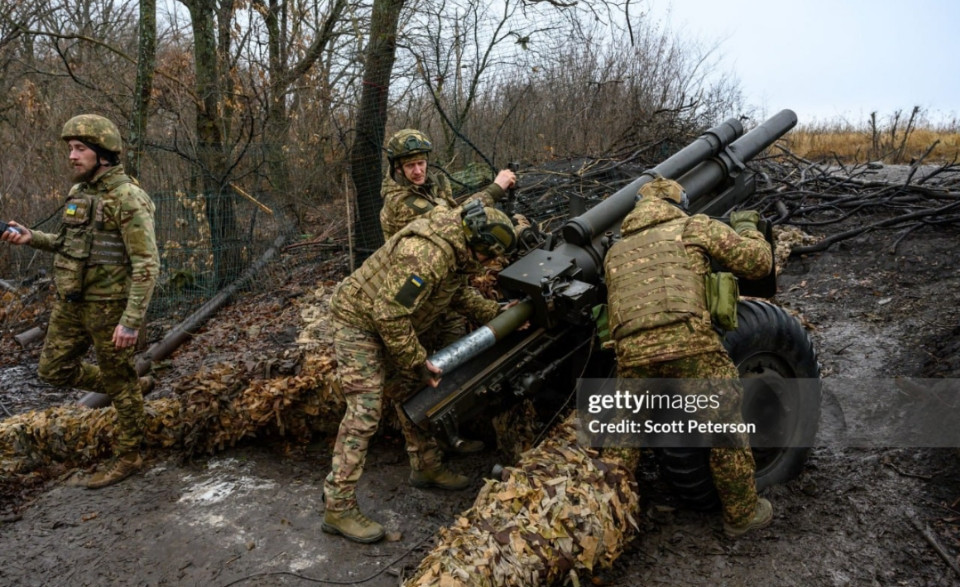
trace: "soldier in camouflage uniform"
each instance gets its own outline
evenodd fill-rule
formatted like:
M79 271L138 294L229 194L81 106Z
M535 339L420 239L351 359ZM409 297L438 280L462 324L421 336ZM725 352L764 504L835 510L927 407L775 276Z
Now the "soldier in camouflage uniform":
M686 197L680 184L660 177L642 186L636 206L626 217L621 226L622 237L606 255L604 265L609 301L609 324L616 351L619 377L626 379L684 378L711 384L710 393L719 395L720 408L704 416L717 422L740 423L741 388L738 371L724 348L719 334L713 327L705 296L705 277L711 269L711 258L740 277L761 278L772 270L772 249L757 228L759 216L755 211L733 212L730 218L732 227L703 215L688 216L680 205ZM771 503L757 496L754 479L755 463L745 434L725 439L727 445L710 448L710 469L722 503L725 533L733 537L767 525L772 519Z
M385 240L390 237L413 220L438 206L453 208L459 206L452 196L452 190L446 177L442 174L428 173L428 157L433 145L425 135L415 129L403 129L394 134L387 144L387 153L389 168L381 187L383 206L380 213L380 220ZM516 176L512 171L505 169L500 171L492 183L469 199L479 199L483 206L492 206L503 198L506 191L515 184Z
M57 233L43 233L12 222L18 233L6 231L0 239L53 253L57 301L52 311L38 369L40 379L57 386L67 386L109 395L118 415L113 459L93 475L76 477L72 483L96 489L121 481L143 466L140 452L144 422L143 393L153 387L152 378L138 378L134 363L135 347L159 271L159 260L154 229L154 203L132 178L126 175L119 161L123 143L115 124L102 116L84 114L66 121L60 137L67 143L74 184L67 197ZM92 344L98 364L88 364L81 360Z
M459 206L452 196L451 188L445 174L428 173L428 159L433 146L424 134L414 129L403 129L394 134L387 143L388 171L384 178L381 189L383 204L380 214L381 226L386 240L410 222L439 206L454 208ZM434 330L434 336L437 348L442 348L464 336L469 329L465 317L449 310L438 322ZM500 170L495 180L484 189L467 199L480 201L483 206L494 206L516 182L516 176L510 169ZM455 446L444 446L450 453L462 455L480 453L484 447L483 441L460 438Z
M481 324L490 321L500 310L499 304L463 284L463 274L478 272L486 258L512 250L517 239L507 214L493 208L484 208L477 203L460 208L439 207L400 230L337 287L330 304L339 377L347 404L333 451L331 468L324 485L326 507L322 530L364 543L379 541L384 533L382 526L359 512L355 490L362 471L370 439L376 431L381 417L387 373L395 371L403 381L403 393L410 393L425 382L436 387L442 373L428 361L426 343L446 309L455 310ZM434 436L412 424L399 405L403 397L393 398L396 405L412 470L408 481L415 486L458 490L470 484L468 478L444 468Z

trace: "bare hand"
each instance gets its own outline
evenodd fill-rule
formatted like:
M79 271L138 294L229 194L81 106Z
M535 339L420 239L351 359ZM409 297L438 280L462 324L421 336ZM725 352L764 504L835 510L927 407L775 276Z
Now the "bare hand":
M426 360L425 365L426 369L428 372L436 375L436 377L431 377L426 380L427 384L435 388L439 385L441 378L442 370L434 365L430 360Z
M17 232L9 229L0 234L0 241L4 241L19 245L23 245L29 243L32 239L32 232L26 227L14 221L9 221L8 223L10 227L15 228Z
M118 324L115 329L113 334L112 341L117 349L127 348L136 344L139 332L137 329L132 329L119 324Z
M514 186L516 182L516 175L508 169L503 169L498 174L494 180L495 183L505 191Z

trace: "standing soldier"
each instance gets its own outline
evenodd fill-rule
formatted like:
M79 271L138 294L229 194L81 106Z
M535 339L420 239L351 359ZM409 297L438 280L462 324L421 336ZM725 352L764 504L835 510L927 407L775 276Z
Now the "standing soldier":
M413 220L438 206L453 208L459 206L452 196L452 191L448 181L443 174L428 173L428 157L432 149L432 144L424 134L414 129L403 129L394 134L387 144L387 153L389 168L380 188L383 204L379 220L386 240ZM509 168L500 171L492 183L469 199L479 199L483 206L491 206L505 197L505 192L515 184L516 176Z
M706 300L705 279L711 267L711 259L743 278L761 278L772 270L772 249L757 228L759 216L755 211L733 212L730 218L732 227L703 215L688 216L681 206L686 198L681 185L671 180L659 178L642 186L636 206L626 217L621 226L622 239L613 245L605 258L604 266L609 298L609 324L615 347L620 379L678 378L708 380L719 400L719 406L709 419L732 423L742 423L739 374L712 325ZM727 446L710 448L710 470L723 507L724 531L728 536L738 536L772 522L772 504L757 496L754 479L755 463L745 434L725 439Z
M446 176L428 172L428 160L433 145L424 134L414 129L403 129L394 134L387 144L388 170L381 187L383 206L379 215L385 241L412 221L439 206L454 208L458 206ZM437 322L436 346L441 349L467 334L467 323L463 316L452 311L447 313ZM479 201L482 205L491 207L504 198L505 192L515 184L517 178L512 170L505 169L500 171L492 183L469 199ZM484 447L483 441L460 438L455 446L444 446L445 450L462 455L480 453Z
M493 319L500 309L499 304L463 283L463 273L477 273L488 258L511 251L517 242L513 227L505 213L473 202L462 208L439 207L400 230L337 287L330 302L338 374L347 405L333 451L331 471L325 479L324 490L326 506L322 530L362 543L376 542L384 536L383 526L360 513L355 492L371 438L377 430L381 415L387 370L403 383L396 386L406 393L425 382L436 387L442 373L429 361L424 342L436 334L436 326L445 310L455 310L481 324ZM458 490L467 487L470 479L443 467L435 438L409 421L396 398L396 405L412 471L409 480L412 486Z
M90 488L101 488L123 480L143 466L140 452L144 423L143 393L153 388L152 377L138 378L134 363L135 347L160 268L154 228L154 203L135 181L125 174L119 160L123 143L116 125L99 115L84 114L69 119L62 128L61 139L67 143L74 184L66 200L57 234L33 231L15 222L8 223L16 230L3 232L0 239L54 253L54 280L57 294L38 368L40 378L51 384L108 394L117 412L114 458L97 472L76 478L72 483ZM98 365L81 362L92 343Z

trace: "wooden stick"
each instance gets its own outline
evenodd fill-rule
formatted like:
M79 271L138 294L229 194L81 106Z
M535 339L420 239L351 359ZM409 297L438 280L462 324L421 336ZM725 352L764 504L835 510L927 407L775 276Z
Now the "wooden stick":
M929 527L915 518L911 518L912 523L937 553L960 578L960 568L945 549L939 542Z
M272 215L274 214L273 210L262 203L235 184L231 182L229 184L232 189L242 196L246 198L256 205L262 210Z

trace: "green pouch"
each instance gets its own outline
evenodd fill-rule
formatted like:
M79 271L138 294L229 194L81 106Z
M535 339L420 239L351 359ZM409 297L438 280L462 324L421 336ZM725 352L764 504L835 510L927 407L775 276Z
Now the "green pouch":
M600 304L592 307L592 318L597 326L597 335L601 344L601 348L607 349L613 347L613 342L610 337L608 312L607 308L607 304Z
M737 306L739 298L738 280L731 272L710 272L705 277L706 301L712 320L716 325L725 330L733 330L737 328Z

